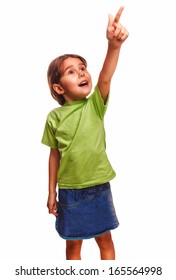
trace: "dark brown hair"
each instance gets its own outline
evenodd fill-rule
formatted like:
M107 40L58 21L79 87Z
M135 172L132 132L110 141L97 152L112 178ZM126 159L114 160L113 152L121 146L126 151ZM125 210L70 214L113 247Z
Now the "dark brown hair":
M65 104L65 100L63 96L58 94L53 88L53 85L59 83L61 76L62 76L61 67L64 60L70 57L75 58L79 58L87 68L87 62L82 56L74 54L64 54L54 59L50 64L48 68L47 75L48 83L52 97L61 105L63 105Z

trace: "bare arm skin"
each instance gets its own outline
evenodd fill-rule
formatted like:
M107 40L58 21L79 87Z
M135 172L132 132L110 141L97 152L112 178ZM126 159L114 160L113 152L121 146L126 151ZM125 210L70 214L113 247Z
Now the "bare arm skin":
M127 38L129 34L125 27L122 26L119 21L124 8L125 7L121 7L117 13L114 19L112 15L109 15L109 19L106 34L106 36L108 40L108 47L107 52L102 69L101 70L98 81L98 87L101 93L103 100L106 101L110 88L111 80L114 73L116 69L119 57L121 46L123 43Z
M57 173L59 168L60 158L58 150L56 149L51 148L50 150L49 161L49 187L48 192L49 190L48 197L47 206L50 213L56 216L59 215L56 213L57 207L57 197L56 199L57 194L56 190L57 182Z

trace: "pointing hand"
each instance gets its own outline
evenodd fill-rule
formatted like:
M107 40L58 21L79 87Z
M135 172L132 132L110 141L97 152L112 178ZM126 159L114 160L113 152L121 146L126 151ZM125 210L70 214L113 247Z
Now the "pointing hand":
M120 7L120 8L117 13L114 19L112 15L109 15L109 19L108 23L106 36L110 44L116 48L120 47L123 42L128 38L129 34L125 27L119 22L121 15L124 9L124 7Z

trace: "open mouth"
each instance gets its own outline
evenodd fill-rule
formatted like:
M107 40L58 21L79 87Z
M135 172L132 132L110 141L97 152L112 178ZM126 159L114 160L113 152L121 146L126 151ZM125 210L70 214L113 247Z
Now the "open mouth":
M84 81L80 84L78 85L81 87L83 87L88 85L88 82Z

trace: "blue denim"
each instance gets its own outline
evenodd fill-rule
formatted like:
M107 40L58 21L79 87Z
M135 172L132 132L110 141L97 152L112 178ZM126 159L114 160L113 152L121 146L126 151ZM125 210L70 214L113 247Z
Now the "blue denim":
M113 203L111 188L109 182L97 186L93 186L88 188L78 189L59 189L59 195L58 216L56 219L56 229L60 236L65 239L72 240L76 240L92 238L102 234L110 230L117 228L119 224Z

